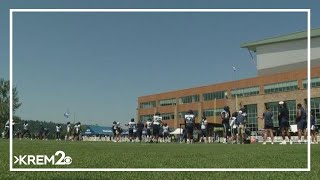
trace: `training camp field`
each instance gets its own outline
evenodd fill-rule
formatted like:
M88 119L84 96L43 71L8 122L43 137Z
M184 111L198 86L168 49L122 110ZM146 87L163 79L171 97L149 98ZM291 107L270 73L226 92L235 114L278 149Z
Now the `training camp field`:
M285 145L273 144L275 145L249 144L242 145L222 144L180 144L176 143L166 144L128 143L98 142L72 142L48 140L49 141L29 140L14 140L13 149L13 155L46 155L50 156L59 150L63 150L66 154L72 158L72 164L65 166L57 166L60 168L307 168L307 145L301 144ZM9 140L0 140L1 153L0 156L0 179L114 179L210 179L312 179L320 179L320 145L312 145L311 162L311 172L9 172ZM30 167L53 168L58 167L53 165L41 166L27 166L13 165L17 168L26 168Z

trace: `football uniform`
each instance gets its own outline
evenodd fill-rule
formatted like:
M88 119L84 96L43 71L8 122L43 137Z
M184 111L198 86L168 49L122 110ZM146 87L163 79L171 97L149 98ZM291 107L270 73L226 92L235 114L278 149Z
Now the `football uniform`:
M207 120L202 120L201 123L201 133L203 137L207 137L207 123L208 125Z
M147 136L151 136L151 132L152 122L151 121L147 121L146 124L147 132Z
M193 131L195 118L195 115L191 114L186 114L184 118L185 120L187 133L191 133L192 135Z
M136 131L136 123L134 122L130 122L128 123L129 129L129 137L133 137L133 136Z
M169 133L169 126L163 126L163 135L164 137L168 137Z
M162 122L162 117L160 116L154 116L153 119L153 134L154 136L158 136L159 135L161 120Z

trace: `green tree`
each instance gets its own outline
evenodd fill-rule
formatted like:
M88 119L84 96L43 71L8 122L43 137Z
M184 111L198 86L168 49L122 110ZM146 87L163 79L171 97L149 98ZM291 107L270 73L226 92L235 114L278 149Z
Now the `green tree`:
M9 80L5 80L1 78L0 81L0 123L3 124L9 119L10 115L10 82ZM21 105L21 103L19 101L17 88L15 87L13 87L13 113L14 115L16 111ZM13 117L17 117L14 119L21 119L16 116Z

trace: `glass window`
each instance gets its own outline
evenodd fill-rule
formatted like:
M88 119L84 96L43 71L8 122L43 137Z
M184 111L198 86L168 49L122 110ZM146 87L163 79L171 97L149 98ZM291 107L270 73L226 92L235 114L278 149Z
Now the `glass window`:
M152 119L153 118L153 114L149 115L142 115L141 114L140 119L142 122L146 122L150 117Z
M316 78L311 78L311 85L310 83L311 88L320 87L320 78L318 77ZM303 85L304 89L307 89L307 84L308 80L306 79L304 80L303 81Z
M149 101L151 102L146 102L140 103L140 107L141 109L150 108L154 108L156 106L156 102L154 101Z
M272 84L266 85L264 86L264 90L265 94L275 93L289 91L293 91L298 89L298 81L292 81L288 82L284 82Z
M217 99L224 99L225 97L226 91L217 91L219 92L204 93L203 96L203 100L206 101Z
M174 119L174 113L163 113L162 115L161 113L162 120L169 120Z
M279 109L278 104L280 102L267 102L269 103L265 103L265 107L266 106L270 107L271 112L273 112L273 121L274 127L279 127L279 123L278 118ZM296 114L296 101L294 100L288 100L290 101L285 101L287 105L289 112L289 123L290 125L295 124ZM262 118L262 113L261 116Z
M254 87L247 88L237 89L231 90L231 96L234 97L237 95L237 97L243 97L248 96L259 95L260 89L260 87L258 86Z
M310 101L311 105L311 110L314 110L316 119L316 124L320 124L320 97L316 97L318 98L311 98L311 103Z
M223 108L219 108L215 109L206 109L204 110L204 114L206 117L215 116L220 116L222 111L223 111Z
M176 105L176 99L174 98L170 99L160 100L159 102L159 106L167 106Z
M257 113L257 104L253 104L249 105L245 105L244 108L246 109L247 115L247 128L248 128L252 131L250 132L254 132L258 131L258 123L257 116L258 118Z
M184 104L198 102L200 101L200 95L192 95L188 96L184 96L179 98L179 104Z

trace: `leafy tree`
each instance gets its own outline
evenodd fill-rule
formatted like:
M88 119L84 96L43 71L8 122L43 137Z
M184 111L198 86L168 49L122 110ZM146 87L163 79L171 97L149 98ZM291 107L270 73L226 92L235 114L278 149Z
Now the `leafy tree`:
M4 125L9 118L10 116L10 82L9 80L5 80L1 78L0 81L0 123ZM15 87L13 87L13 114L15 113L17 109L21 106L21 103L19 101L17 88ZM19 117L15 116L14 115L14 119L20 119Z

